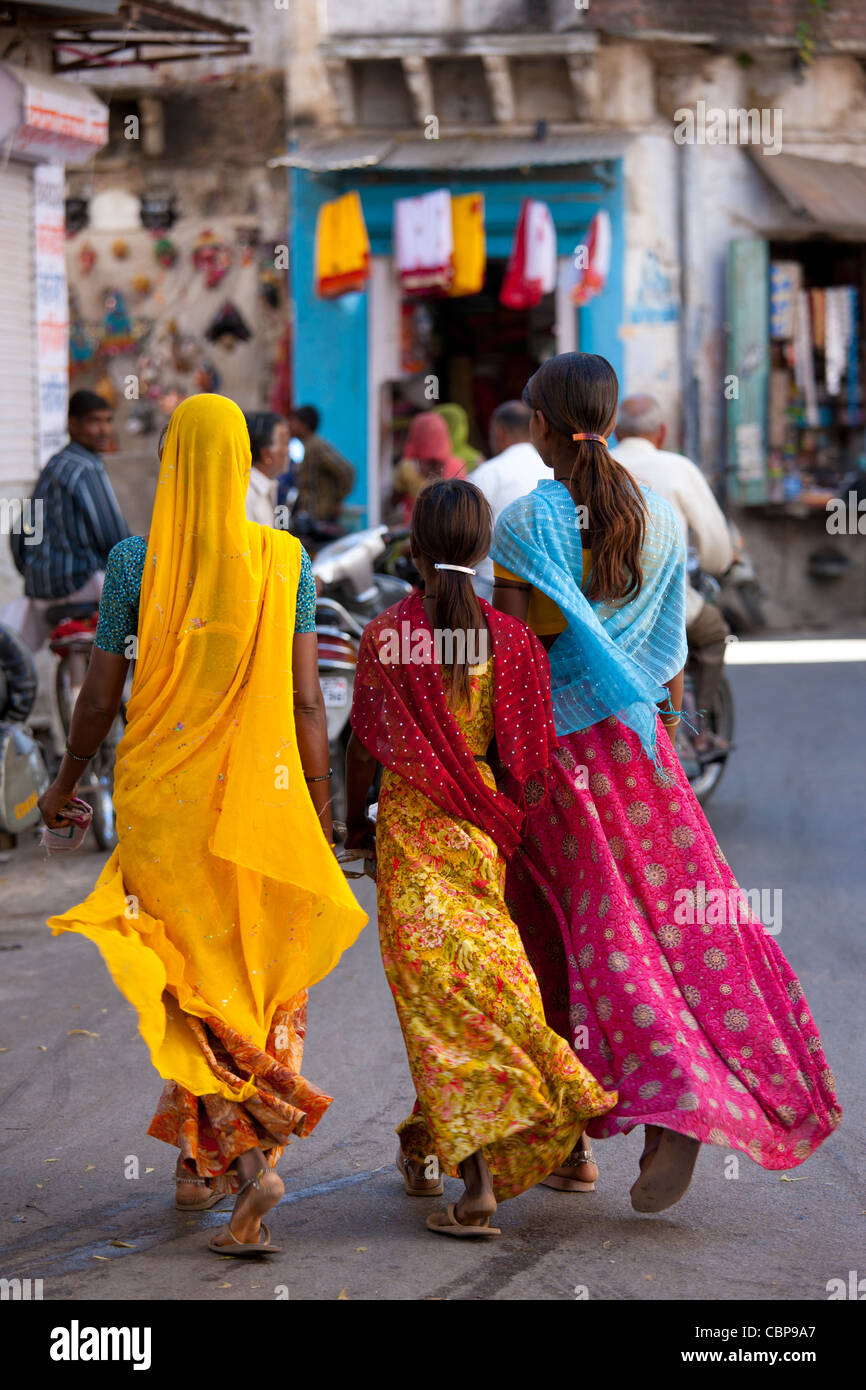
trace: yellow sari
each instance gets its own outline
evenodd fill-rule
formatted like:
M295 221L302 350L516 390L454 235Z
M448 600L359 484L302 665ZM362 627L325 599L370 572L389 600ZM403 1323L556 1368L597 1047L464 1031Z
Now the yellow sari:
M303 1133L311 1128L330 1101L293 1072L301 1055L297 1037L285 1036L308 987L328 974L366 922L326 842L306 786L296 742L292 693L292 642L301 553L300 543L287 533L250 523L244 513L251 452L240 408L222 396L191 397L174 410L165 440L140 596L137 661L126 732L117 754L115 796L119 843L86 902L48 921L53 933L75 931L96 943L118 988L137 1010L140 1030L158 1074L192 1097L281 1110L284 1130ZM275 1050L274 1033L285 1035Z

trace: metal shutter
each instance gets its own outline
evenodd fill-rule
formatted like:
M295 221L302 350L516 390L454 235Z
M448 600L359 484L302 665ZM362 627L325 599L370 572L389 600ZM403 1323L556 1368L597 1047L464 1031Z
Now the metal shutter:
M33 227L33 192L31 167L10 162L0 170L0 495L9 495L9 488L34 480L38 472L38 440Z

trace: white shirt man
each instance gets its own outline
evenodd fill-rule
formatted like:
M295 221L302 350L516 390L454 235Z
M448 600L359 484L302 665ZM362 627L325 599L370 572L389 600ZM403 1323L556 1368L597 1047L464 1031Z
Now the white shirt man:
M701 470L685 456L662 449L666 433L658 403L650 396L635 396L623 401L617 423L618 444L611 453L632 475L671 503L679 518L687 544L691 531L701 568L711 575L721 576L732 564L733 554L728 524ZM701 611L704 601L690 585L687 593L686 622L690 625Z
M610 452L638 480L669 501L679 518L687 544L692 533L702 570L719 577L732 563L733 551L727 522L701 470L686 457L663 450L666 431L659 404L651 395L633 396L622 402L616 428L619 444ZM707 603L691 585L687 587L685 619L690 655L695 667L695 692L697 711L709 711L713 707L722 673L728 627L719 609ZM728 749L726 742L706 728L693 740L698 756L713 756Z
M277 481L268 477L255 463L251 468L246 503L246 511L247 519L262 525L271 527L275 525L275 511L277 503Z
M533 491L538 481L553 476L529 441L529 423L531 412L521 401L510 401L496 407L491 418L490 441L494 456L471 472L470 481L483 492L491 507L494 523L500 514L512 501ZM489 601L492 597L494 573L492 560L488 556L478 563L474 585L477 593Z

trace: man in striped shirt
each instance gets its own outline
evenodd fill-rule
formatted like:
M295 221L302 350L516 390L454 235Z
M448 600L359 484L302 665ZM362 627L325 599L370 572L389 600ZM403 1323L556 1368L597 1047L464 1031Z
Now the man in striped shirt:
M33 601L22 632L31 647L39 647L49 634L43 611L51 604L98 601L106 562L113 545L130 534L100 456L112 442L112 412L108 403L92 391L78 390L69 401L69 443L44 466L32 495L34 514L41 514L41 540L22 534L12 536L15 564L24 579L26 597Z

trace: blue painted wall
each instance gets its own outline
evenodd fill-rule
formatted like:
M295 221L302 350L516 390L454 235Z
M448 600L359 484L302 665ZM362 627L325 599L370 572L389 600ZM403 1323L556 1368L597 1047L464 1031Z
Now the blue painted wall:
M335 175L316 175L303 170L290 170L290 213L291 288L295 317L294 356L295 399L298 404L314 404L322 413L324 434L356 467L356 487L347 502L366 506L367 394L367 294L350 294L335 300L319 300L314 291L314 249L316 218L320 204L353 188L360 192L373 255L391 255L393 201L447 186L454 194L477 191L484 194L488 257L507 258L522 199L529 196L547 201L556 225L559 255L573 254L597 209L605 207L611 217L613 247L611 271L604 292L578 311L579 349L605 355L621 377L623 352L619 329L623 321L624 271L624 195L621 159L605 161L600 174L578 180L552 176L546 178L518 169L505 178L464 174L373 174L355 170Z

